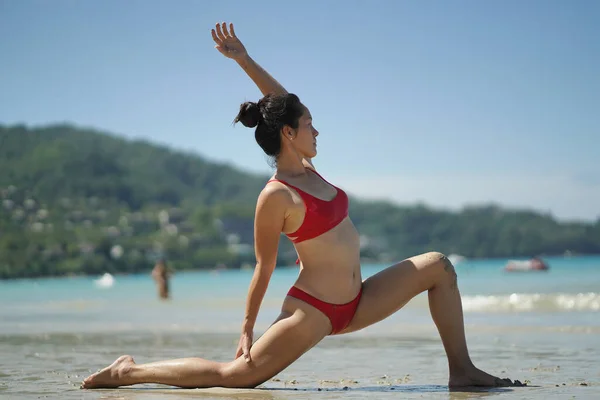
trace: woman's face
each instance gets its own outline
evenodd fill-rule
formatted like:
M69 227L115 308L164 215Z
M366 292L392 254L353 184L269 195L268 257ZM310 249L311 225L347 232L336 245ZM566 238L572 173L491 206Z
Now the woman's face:
M312 117L309 110L306 108L303 114L298 121L298 127L292 137L292 145L304 158L312 158L316 156L317 152L316 146L317 148L316 138L319 134L319 133L312 124Z

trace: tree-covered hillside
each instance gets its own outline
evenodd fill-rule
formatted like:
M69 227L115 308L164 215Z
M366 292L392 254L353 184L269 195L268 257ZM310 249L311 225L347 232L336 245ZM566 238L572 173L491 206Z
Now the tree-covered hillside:
M140 141L130 141L105 133L64 125L56 125L40 128L0 125L0 278L6 278L113 272L137 272L149 269L156 258L164 255L175 269L253 266L254 260L252 239L254 207L257 196L268 177L248 174L226 165L209 162L201 157ZM461 254L470 257L500 257L563 253L567 250L578 253L600 253L600 220L595 223L559 223L549 216L529 211L515 211L487 205L468 209L455 213L436 210L421 206L400 206L385 202L366 202L351 198L351 217L362 235L362 255L373 261L388 261L430 250ZM295 251L285 238L281 243L279 265L290 265L295 259Z

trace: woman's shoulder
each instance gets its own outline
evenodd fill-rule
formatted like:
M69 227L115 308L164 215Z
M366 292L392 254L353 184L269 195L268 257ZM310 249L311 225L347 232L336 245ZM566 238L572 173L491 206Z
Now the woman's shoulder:
M273 205L278 204L287 205L293 203L293 199L291 193L289 189L285 184L280 181L275 179L270 179L260 193L258 199L258 203L267 203Z

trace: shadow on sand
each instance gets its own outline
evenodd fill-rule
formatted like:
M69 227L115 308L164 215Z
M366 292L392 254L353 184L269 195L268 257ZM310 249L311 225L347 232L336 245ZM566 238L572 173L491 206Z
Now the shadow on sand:
M202 397L239 400L278 399L295 398L294 393L313 393L318 397L323 396L327 397L326 393L336 393L335 397L344 392L365 392L365 398L375 398L377 393L391 392L400 394L437 393L448 393L448 398L453 400L472 399L502 393L511 392L515 389L511 387L498 387L492 388L470 387L458 389L449 389L447 385L393 385L388 386L318 387L259 387L255 389L236 389L218 388L196 389L186 389L166 387L144 387L109 389L101 389L104 393L103 399L117 398L122 399L134 399L138 396L153 394L164 396L175 395L184 398L201 396Z

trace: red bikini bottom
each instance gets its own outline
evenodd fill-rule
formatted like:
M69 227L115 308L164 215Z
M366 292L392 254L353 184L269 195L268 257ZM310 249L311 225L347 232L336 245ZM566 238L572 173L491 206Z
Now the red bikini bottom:
M354 300L344 304L333 304L322 301L294 286L292 286L287 295L303 301L311 305L319 310L328 317L332 325L331 335L338 333L347 327L353 319L362 294L362 287Z

